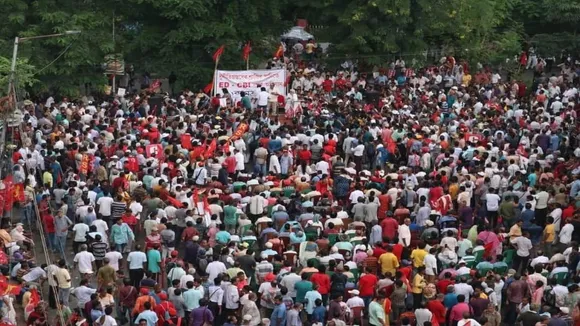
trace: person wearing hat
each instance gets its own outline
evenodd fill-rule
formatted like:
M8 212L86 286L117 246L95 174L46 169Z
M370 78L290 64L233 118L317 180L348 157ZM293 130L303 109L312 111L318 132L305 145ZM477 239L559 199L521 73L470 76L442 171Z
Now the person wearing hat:
M156 303L155 299L150 294L150 289L144 287L140 289L139 293L139 297L136 299L134 307L132 311L132 315L135 316L139 315L141 313L145 310L145 303L149 303L149 309L155 309Z
M155 306L154 311L157 315L160 324L163 325L173 323L173 319L177 316L177 311L175 307L172 302L168 301L168 295L164 292L158 293L159 303Z

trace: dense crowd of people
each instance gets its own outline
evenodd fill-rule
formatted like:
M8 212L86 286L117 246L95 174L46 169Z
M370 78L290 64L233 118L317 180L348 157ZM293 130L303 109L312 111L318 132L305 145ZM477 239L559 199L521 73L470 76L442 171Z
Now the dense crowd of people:
M26 325L136 325L147 326L264 325L281 326L326 325L421 326L580 325L580 252L580 145L577 117L580 106L578 91L580 65L564 59L557 74L537 68L534 85L509 79L487 66L472 68L448 56L437 66L411 70L399 59L387 69L363 74L350 64L337 71L320 70L311 62L297 58L275 59L270 66L289 70L288 95L278 94L272 85L257 85L253 91L212 96L187 90L175 96L166 94L157 106L151 93L129 94L103 102L87 96L73 102L66 98L24 102L20 144L13 154L13 182L25 185L21 223L0 230L12 266L9 277L24 289L15 299L25 307ZM44 245L54 260L37 267L30 255L31 247ZM15 316L7 295L0 311L6 323ZM24 231L42 232L46 241L40 244ZM60 311L56 320L48 317L51 308ZM30 306L31 297L42 301Z

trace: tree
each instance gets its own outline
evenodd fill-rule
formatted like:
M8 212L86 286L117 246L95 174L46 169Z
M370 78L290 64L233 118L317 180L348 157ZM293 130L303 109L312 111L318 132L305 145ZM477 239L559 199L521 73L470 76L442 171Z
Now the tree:
M28 63L28 59L21 58L17 60L16 69L14 84L16 90L23 88L31 87L39 82L35 75L36 71L36 68ZM7 95L8 86L10 77L11 65L12 60L8 58L4 57L0 57L0 97Z
M496 42L498 38L497 29L508 16L513 0L375 0L362 3L358 1L336 0L312 1L302 0L296 3L296 9L299 14L306 15L312 24L329 26L328 41L336 44L330 57L344 58L350 56L375 64L380 64L400 56L407 60L424 58L427 50L438 50L444 46L459 55L466 49L479 50L483 44ZM500 32L499 35L512 37L518 34L504 34Z

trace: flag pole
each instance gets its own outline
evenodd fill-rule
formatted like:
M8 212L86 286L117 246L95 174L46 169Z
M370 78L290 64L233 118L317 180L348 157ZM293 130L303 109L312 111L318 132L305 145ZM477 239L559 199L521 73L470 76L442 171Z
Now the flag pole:
M215 91L216 87L215 82L215 76L217 72L218 64L221 56L222 55L218 56L215 62L214 71L212 79L212 97L216 96L215 95Z
M249 70L249 54L248 57L246 60L246 70Z

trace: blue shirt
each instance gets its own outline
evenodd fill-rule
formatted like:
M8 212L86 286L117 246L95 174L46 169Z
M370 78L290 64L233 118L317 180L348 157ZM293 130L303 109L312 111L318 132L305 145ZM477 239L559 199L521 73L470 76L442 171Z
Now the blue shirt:
M284 326L286 323L286 307L285 303L281 303L275 307L273 311L270 319L271 323L271 326ZM280 323L278 323L278 319L280 319Z
M451 293L444 295L444 304L447 309L450 309L458 303L457 296L457 294Z
M157 322L158 322L158 318L156 313L150 310L146 310L139 314L135 320L135 324L139 324L139 320L145 319L147 322L147 326L156 326Z
M185 308L186 311L191 311L196 308L200 307L199 302L203 295L202 291L198 290L192 288L185 291L182 294L184 300Z
M319 306L315 308L313 314L313 321L315 322L319 322L323 323L324 321L326 312L326 308L323 306Z
M161 255L158 249L151 249L147 252L147 256L148 270L153 273L159 273L160 271Z
M225 231L220 231L216 233L216 239L219 243L226 244L230 242L231 236L229 232Z
M537 180L537 177L535 173L531 173L528 177L529 186L532 187L534 187Z

